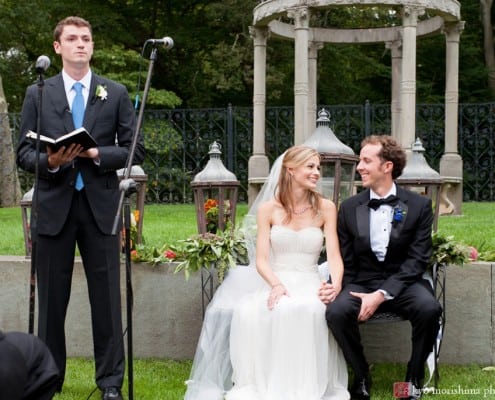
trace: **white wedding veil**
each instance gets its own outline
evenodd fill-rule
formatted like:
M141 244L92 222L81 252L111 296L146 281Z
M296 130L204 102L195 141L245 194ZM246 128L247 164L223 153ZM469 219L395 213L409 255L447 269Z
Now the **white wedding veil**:
M264 184L241 224L240 230L244 236L249 258L249 266L239 266L230 269L222 284L220 285L207 308L189 380L186 382L187 388L184 400L223 400L225 392L232 388L232 369L229 348L230 327L233 309L241 296L264 288L266 284L257 272L255 266L256 254L256 215L261 204L275 197L284 154L276 159Z
M269 174L258 195L243 220L240 228L245 240L250 264L254 265L256 258L256 240L257 222L256 224L257 213L260 205L275 198L277 192L280 173L282 168L283 160L285 152L277 158L273 164Z

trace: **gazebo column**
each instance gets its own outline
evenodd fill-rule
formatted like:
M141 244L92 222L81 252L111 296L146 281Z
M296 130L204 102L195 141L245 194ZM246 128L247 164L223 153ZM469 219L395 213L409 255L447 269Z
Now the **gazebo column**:
M391 135L399 141L399 134L401 111L401 105L400 101L401 91L401 80L402 58L402 40L394 40L386 43L386 48L390 49L391 53Z
M295 66L294 89L294 145L302 144L309 135L307 119L308 112L309 76L308 70L309 24L309 10L307 6L303 6L288 10L288 16L294 19L295 45Z
M269 160L265 153L265 120L266 98L266 49L269 32L269 27L250 27L250 33L254 42L254 77L253 100L253 153L249 159L248 166L248 202L250 206L257 196L261 187L269 173Z
M308 99L309 97L308 113L307 120L308 126L305 134L309 134L316 129L316 125L317 109L318 106L317 101L317 77L318 73L317 69L318 51L323 48L323 43L319 42L315 42L311 41L309 44L308 68L309 90ZM307 136L303 139L306 140Z
M401 105L400 122L400 131L397 138L402 146L409 151L415 140L415 120L416 98L416 38L417 32L418 16L423 14L425 10L421 7L405 6L403 9L403 43L402 74L400 94Z
M445 182L442 188L442 199L440 211L443 214L451 214L458 215L462 214L462 203L463 197L462 192L463 162L461 157L458 152L458 92L459 58L459 48L460 36L464 28L464 21L444 24L444 31L446 40L446 78L445 101L445 152L442 156L440 162L440 172Z

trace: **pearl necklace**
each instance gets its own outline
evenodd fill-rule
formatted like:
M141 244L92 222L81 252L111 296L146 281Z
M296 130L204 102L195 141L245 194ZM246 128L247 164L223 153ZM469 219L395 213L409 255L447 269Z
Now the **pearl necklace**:
M311 209L313 207L310 205L298 210L295 209L290 212L295 215L300 215L304 214L307 210Z

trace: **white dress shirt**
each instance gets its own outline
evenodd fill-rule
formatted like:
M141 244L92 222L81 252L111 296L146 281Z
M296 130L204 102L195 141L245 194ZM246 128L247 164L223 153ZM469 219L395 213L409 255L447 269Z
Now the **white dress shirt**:
M80 82L83 86L82 95L83 93L85 107L89 97L89 90L91 82L92 74L91 69L81 80L77 81L72 78L62 69L62 76L65 90L69 106L72 110L72 105L74 98L76 94L75 90L73 88L74 82Z
M386 204L382 204L375 210L370 207L370 240L371 248L379 261L384 261L389 243L393 216L393 206ZM394 183L390 190L383 198L387 197L390 195L396 195L397 191L395 183ZM384 294L385 300L389 300L394 298L388 292L382 289L378 290ZM378 199L382 198L372 190L370 190L370 199Z
M371 248L379 261L383 261L385 258L389 242L393 215L393 208L391 205L383 204L375 210L370 207L370 240ZM390 195L396 195L396 187L394 183L390 191L382 198L386 198ZM370 199L380 199L381 197L376 194L373 190L370 190Z

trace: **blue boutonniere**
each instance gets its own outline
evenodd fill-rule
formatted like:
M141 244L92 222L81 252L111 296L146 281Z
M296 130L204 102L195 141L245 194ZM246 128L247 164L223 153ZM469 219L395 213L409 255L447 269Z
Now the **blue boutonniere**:
M406 214L406 211L404 210L399 206L395 206L393 210L393 215L392 222L393 226L395 226L402 221Z

